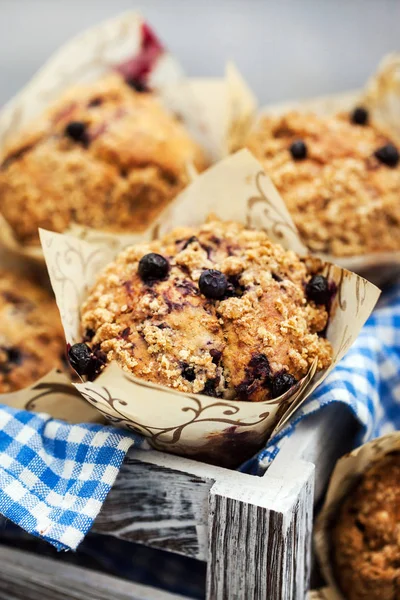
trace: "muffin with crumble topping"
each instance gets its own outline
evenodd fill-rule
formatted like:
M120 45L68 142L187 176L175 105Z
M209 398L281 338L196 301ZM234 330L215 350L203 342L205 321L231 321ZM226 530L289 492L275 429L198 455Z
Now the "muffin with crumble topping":
M247 140L247 146L261 163L281 194L306 245L313 251L340 257L360 255L366 253L400 251L400 175L399 152L389 139L370 122L368 112L363 107L357 107L352 113L333 117L323 117L293 111L279 117L263 117Z
M19 242L25 245L39 244L38 226L61 233L74 223L100 230L124 233L140 232L148 228L155 218L188 182L187 166L193 164L199 171L205 167L205 158L201 149L190 137L182 123L164 109L153 93L127 83L120 74L113 73L95 82L70 89L57 101L29 128L17 135L3 152L0 169L0 211L11 226Z
M47 291L43 289L34 281L12 271L0 269L0 394L13 392L29 386L53 369L62 367L65 348L64 337L56 303Z
M234 222L213 221L195 229L179 227L158 241L127 248L101 273L81 309L82 342L73 345L69 352L71 365L83 376L93 379L111 361L115 361L126 371L138 377L185 392L204 394L220 398L261 401L281 396L301 379L316 360L318 370L327 368L332 362L332 349L325 336L333 287L320 271L320 261L307 261L271 242L265 232L249 230Z
M400 596L400 452L392 452L373 464L364 474L345 499L339 511L336 523L333 530L333 551L336 577L347 600L398 600Z

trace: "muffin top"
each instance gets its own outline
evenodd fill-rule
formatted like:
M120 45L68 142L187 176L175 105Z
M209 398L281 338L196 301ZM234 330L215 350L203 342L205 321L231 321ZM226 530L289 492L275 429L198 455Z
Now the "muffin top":
M264 232L249 230L236 223L212 221L196 229L179 228L157 241L144 245L132 246L121 253L100 275L81 310L81 320L83 343L72 346L72 363L80 373L93 378L106 362L115 360L126 370L141 378L182 391L240 400L260 401L280 396L304 376L314 360L318 360L318 369L326 368L331 362L332 348L324 336L332 288L326 278L318 274L320 262L314 261L308 265L294 253L272 243Z
M73 222L99 229L121 232L143 231L164 207L188 182L187 165L194 164L200 171L205 165L205 160L201 149L189 136L182 124L165 110L153 94L134 90L119 74L111 74L94 83L70 89L39 118L36 123L14 138L3 153L0 171L0 209L22 243L29 244L38 243L38 226L62 232Z
M247 146L261 163L281 194L306 245L313 251L341 256L351 256L371 252L400 250L400 167L398 151L383 134L368 122L368 113L359 107L352 114L328 118L309 114L294 112L275 118L263 118L248 138Z
M368 469L354 489L345 500L340 510L333 535L336 575L347 600L398 600L400 596L400 451L388 455Z
M65 348L64 338L57 308L55 302L47 292L41 288L34 282L21 275L2 269L0 273L0 393L8 393L27 387L45 375L52 369L61 367Z

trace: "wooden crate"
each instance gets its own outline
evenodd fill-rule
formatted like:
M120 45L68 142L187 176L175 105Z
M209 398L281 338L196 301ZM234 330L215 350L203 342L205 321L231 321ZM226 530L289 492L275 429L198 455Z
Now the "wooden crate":
M287 439L278 455L264 476L257 477L153 451L131 450L94 526L94 531L207 562L207 600L303 600L308 595L310 576L313 511L322 496L335 461L352 445L356 432L356 425L348 410L338 405L332 405L301 423L295 433ZM182 597L28 553L0 548L0 600L65 600L71 598L78 600L128 600L174 600Z

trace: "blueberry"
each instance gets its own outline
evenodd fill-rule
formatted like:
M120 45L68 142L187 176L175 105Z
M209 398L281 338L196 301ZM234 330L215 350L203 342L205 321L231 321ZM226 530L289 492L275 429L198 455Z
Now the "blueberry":
M363 107L360 106L355 108L351 114L351 122L354 124L361 125L365 125L368 123L369 115L367 110Z
M92 354L91 350L87 344L83 343L77 343L72 345L68 352L69 360L72 367L79 375L85 375L88 371L92 361Z
M141 93L143 92L147 92L148 88L145 83L141 81L139 79L131 78L130 78L126 80L127 84L136 91Z
M288 373L282 372L275 375L272 381L271 390L272 398L276 398L280 396L286 392L297 383L296 378Z
M305 143L301 140L297 140L291 144L290 149L291 154L294 160L302 160L306 158L307 156L307 147Z
M258 379L265 380L269 378L270 374L270 368L269 361L266 355L262 353L258 353L253 356L249 362L247 367L246 372L252 379Z
M210 299L217 299L221 298L225 295L227 288L228 283L225 275L217 270L210 269L204 271L201 275L199 279L199 288L201 293L206 297Z
M166 277L169 271L169 264L168 260L159 254L155 253L148 253L142 257L139 263L138 271L140 278L144 281L151 281L158 280L162 279Z
M327 278L322 275L314 275L306 285L306 295L308 299L314 301L317 305L328 304L330 296L329 285Z
M222 356L222 352L216 349L210 349L210 354L212 358L212 362L215 364L218 364Z
M95 97L89 102L88 107L90 108L94 108L102 105L103 101L102 98L98 97Z
M11 347L6 350L8 363L9 362L18 365L22 364L22 353L20 349L16 347Z
M382 163L388 166L392 167L396 167L399 162L399 153L396 147L393 144L389 143L374 152L377 159Z
M85 123L78 121L72 121L66 126L65 131L65 135L69 137L73 140L77 142L86 142L86 131L87 127Z
M84 336L83 341L90 341L94 338L95 334L95 332L93 329L89 328L87 328Z
M214 397L218 397L218 396L215 389L218 383L218 379L214 379L209 379L207 380L203 389L201 393L205 395Z
M196 377L194 368L186 363L183 366L182 371L182 375L187 381L192 382L194 381Z

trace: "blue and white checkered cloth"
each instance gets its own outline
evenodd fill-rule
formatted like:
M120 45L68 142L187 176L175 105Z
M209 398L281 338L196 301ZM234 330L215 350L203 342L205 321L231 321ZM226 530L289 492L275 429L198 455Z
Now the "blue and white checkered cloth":
M82 425L69 425L43 414L34 413L0 405L0 513L30 533L43 537L59 549L75 549L89 530L114 482L126 453L132 444L140 445L144 439L110 427L92 424Z
M0 513L30 533L44 538L59 549L75 549L89 530L114 482L128 448L133 444L139 446L145 443L143 438L114 428L95 425L71 425L52 419L47 415L30 413L0 405ZM347 405L360 422L362 434L359 443L400 427L400 284L385 295L363 329L358 339L346 356L312 397L304 404L291 421L262 451L242 466L242 470L255 474L261 474L276 455L285 437L291 435L300 421L332 402L341 402Z

